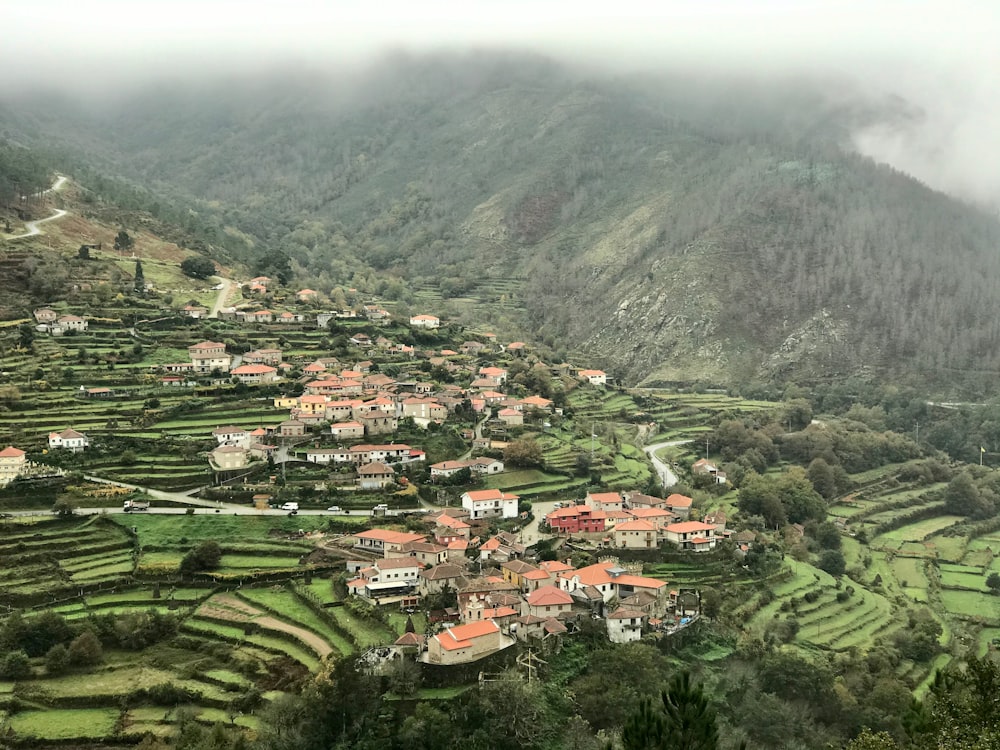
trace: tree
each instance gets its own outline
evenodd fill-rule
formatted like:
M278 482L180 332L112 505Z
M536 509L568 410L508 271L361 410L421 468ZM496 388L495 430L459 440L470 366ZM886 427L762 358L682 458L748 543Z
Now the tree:
M214 262L210 259L206 257L197 255L185 259L180 266L183 273L188 276L193 278L204 279L208 278L216 274L216 270Z
M70 663L70 657L67 648L61 644L56 644L46 653L45 660L46 670L49 675L59 675L66 671Z
M661 710L657 712L647 698L640 702L638 710L629 716L622 728L622 742L625 750L715 750L718 746L718 731L715 713L700 687L691 683L689 672L684 672L674 675L666 690L661 692Z
M71 500L64 498L60 498L53 504L52 512L61 518L66 518L74 515L76 506Z
M504 462L513 466L524 468L538 467L542 465L543 459L541 446L534 438L524 437L510 442L504 450Z
M817 563L817 567L835 576L843 575L846 569L846 562L843 554L840 550L834 549L825 549L820 554Z
M137 259L135 264L134 283L134 292L141 293L145 292L145 283L144 274L141 261Z
M71 642L68 650L69 662L74 665L87 666L98 664L103 657L103 650L100 641L92 631L85 630Z
M714 750L718 745L718 734L715 711L710 706L706 697L700 687L691 683L689 672L684 672L675 675L662 695L665 717L665 747L678 750Z
M220 563L222 554L221 549L217 542L209 540L200 544L184 556L180 565L181 573L187 574L199 571L215 569Z
M118 252L124 253L132 249L134 245L134 241L124 229L121 229L115 237L114 245L114 249Z
M8 653L0 662L0 678L15 680L25 678L31 676L31 669L28 655L22 650L16 650Z
M1000 574L993 572L986 578L986 586L995 594L1000 592Z

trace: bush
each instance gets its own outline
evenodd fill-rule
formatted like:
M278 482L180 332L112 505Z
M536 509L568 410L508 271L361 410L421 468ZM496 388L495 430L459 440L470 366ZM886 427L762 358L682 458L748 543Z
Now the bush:
M61 644L57 644L47 651L45 658L46 671L49 675L58 675L64 673L68 668L70 664L69 652L65 646Z
M103 659L103 650L100 641L94 633L88 630L82 633L71 642L68 651L69 663L76 666L86 666L98 664Z
M217 568L221 560L222 552L217 542L209 540L202 543L186 554L180 565L181 574L188 574L199 571L210 570Z
M22 650L16 650L8 653L0 662L0 678L17 680L31 676L31 669L28 655Z

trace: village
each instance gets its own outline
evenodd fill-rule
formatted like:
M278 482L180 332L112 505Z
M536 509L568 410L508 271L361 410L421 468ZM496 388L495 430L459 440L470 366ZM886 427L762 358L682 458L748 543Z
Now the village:
M348 349L332 356L322 351L290 353L277 345L243 349L210 338L187 345L188 361L166 361L141 377L146 390L185 394L216 388L246 387L264 392L274 417L257 416L256 424L218 424L200 436L212 485L262 509L277 507L275 473L313 466L330 472L316 487L335 486L343 498L329 512L373 515L374 526L351 536L348 593L375 605L413 610L433 601L438 633L405 633L394 646L431 664L459 664L492 655L519 640L558 638L577 629L582 620L601 621L611 642L637 641L644 633L670 633L698 619L698 591L673 588L664 580L642 576L642 562L620 560L618 554L661 547L694 553L711 551L727 533L724 512L692 520L692 498L666 492L664 498L646 494L646 487L584 492L577 500L537 502L538 515L516 493L476 487L510 469L504 461L509 444L563 419L568 390L609 388L609 376L602 370L544 363L523 341L501 342L488 331L457 341L437 335L438 347L425 348L378 333L392 331L393 315L377 303L331 312L313 312L321 295L307 288L294 294L296 310L279 312L259 306L273 280L259 276L248 282L241 307L218 307L216 319L241 328L344 328ZM65 461L52 463L52 457L91 451L93 438L74 425L49 433L42 452L11 445L0 452L0 484L64 472ZM421 445L398 440L402 424L406 435L433 434L453 422L464 446L459 454L431 463ZM67 339L88 330L89 320L44 307L34 311L38 332ZM85 401L117 401L132 398L131 387L79 386L76 397ZM399 322L414 332L436 335L450 331L438 316L421 313ZM391 508L417 513L426 530L402 530L399 521L377 523ZM541 559L532 544L540 540L553 540L566 559ZM185 305L178 315L203 323L214 322L208 307ZM574 549L589 551L598 562L578 567L569 562ZM726 477L702 459L691 469L724 483ZM386 500L370 507L351 502L351 489L364 501L374 497ZM456 498L454 507L439 507L443 496ZM524 539L530 523L535 539Z

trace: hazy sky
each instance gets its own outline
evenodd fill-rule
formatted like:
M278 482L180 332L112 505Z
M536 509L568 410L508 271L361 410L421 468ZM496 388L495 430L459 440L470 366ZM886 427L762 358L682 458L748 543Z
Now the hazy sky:
M595 66L623 70L651 70L678 65L721 72L846 75L864 84L875 95L898 93L924 114L905 125L887 124L856 135L858 147L939 187L975 199L1000 203L1000 159L993 148L1000 125L1000 0L658 0L650 3L637 0L467 0L460 2L381 0L291 0L260 2L241 0L2 0L0 19L0 89L56 85L118 86L155 78L194 74L200 76L298 60L348 71L389 49L419 50L476 46L523 48Z

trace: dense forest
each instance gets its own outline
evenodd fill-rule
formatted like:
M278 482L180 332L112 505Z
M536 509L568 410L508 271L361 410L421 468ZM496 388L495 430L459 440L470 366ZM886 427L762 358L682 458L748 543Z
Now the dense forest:
M395 300L405 309L431 304L467 323L485 322L510 331L529 330L560 356L584 356L628 382L821 380L861 372L954 390L980 387L999 370L1000 225L994 219L844 149L851 126L879 118L879 106L858 95L852 107L830 104L821 87L663 78L625 81L577 77L547 61L488 56L390 59L349 85L328 76L300 71L179 89L163 86L82 109L66 101L54 116L51 102L9 102L10 110L48 112L32 119L36 145L54 149L82 169L84 162L131 182L147 208L207 237L205 249L255 264L260 257L283 252L302 281L324 292L347 286ZM462 299L505 302L501 308L450 304Z

